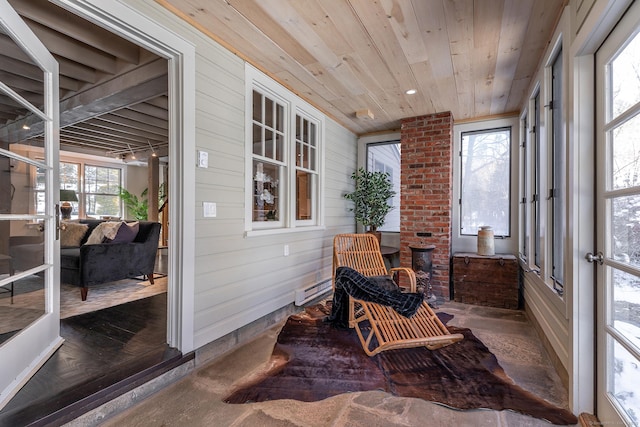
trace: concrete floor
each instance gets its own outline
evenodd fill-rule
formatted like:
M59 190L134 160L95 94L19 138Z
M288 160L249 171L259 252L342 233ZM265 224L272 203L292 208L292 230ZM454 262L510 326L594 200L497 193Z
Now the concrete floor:
M264 333L251 342L214 361L197 368L181 379L163 388L145 400L100 424L99 410L70 424L76 426L99 425L108 426L304 426L364 426L368 427L383 426L546 426L550 424L545 421L508 411L475 410L459 411L418 399L396 397L380 391L362 392L340 395L320 402L308 403L287 400L238 405L225 404L221 400L239 380L262 366L268 359L282 324ZM508 375L519 385L557 405L567 408L567 394L535 331L522 311L505 310L447 302L441 305L440 310L453 315L450 325L470 328L496 356Z

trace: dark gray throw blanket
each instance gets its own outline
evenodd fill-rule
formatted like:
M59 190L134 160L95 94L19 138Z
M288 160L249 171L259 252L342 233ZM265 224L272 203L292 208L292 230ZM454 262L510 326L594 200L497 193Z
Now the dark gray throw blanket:
M383 288L378 285L375 280L371 280L350 267L340 267L336 270L335 283L335 287L332 305L332 311L327 321L340 328L347 328L349 317L349 296L356 299L392 307L396 312L405 317L410 317L415 314L423 300L423 295L419 293L402 293L399 288L395 289Z

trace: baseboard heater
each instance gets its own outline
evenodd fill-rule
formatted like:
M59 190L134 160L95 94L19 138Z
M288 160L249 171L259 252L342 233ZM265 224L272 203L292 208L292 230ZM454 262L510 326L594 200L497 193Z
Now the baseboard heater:
M302 288L295 291L295 305L300 306L328 292L332 289L332 279L328 279L318 283L305 288Z

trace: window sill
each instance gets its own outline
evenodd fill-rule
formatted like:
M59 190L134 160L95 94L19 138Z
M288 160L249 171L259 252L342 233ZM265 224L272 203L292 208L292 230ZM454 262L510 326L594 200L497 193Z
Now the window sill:
M284 234L304 232L323 231L327 228L323 226L309 226L307 227L279 228L275 229L264 229L245 231L245 237L247 238L264 236Z

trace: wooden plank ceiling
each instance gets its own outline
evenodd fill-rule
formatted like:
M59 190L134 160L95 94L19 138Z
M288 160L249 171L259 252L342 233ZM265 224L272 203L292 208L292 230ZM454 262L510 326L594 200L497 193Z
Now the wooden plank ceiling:
M161 157L167 155L168 132L167 61L46 1L20 0L8 0L59 63L60 75L60 142L63 149L117 157L135 153L139 161L154 152ZM38 107L43 105L43 73L17 45L10 37L0 31L0 80L18 94ZM21 105L0 92L0 143L41 145L43 129L41 123Z
M526 96L529 84L567 0L155 0L160 4L203 31L319 108L356 133L363 134L399 128L400 119L438 112L451 111L456 122L517 112ZM410 88L418 91L413 95L405 94Z

